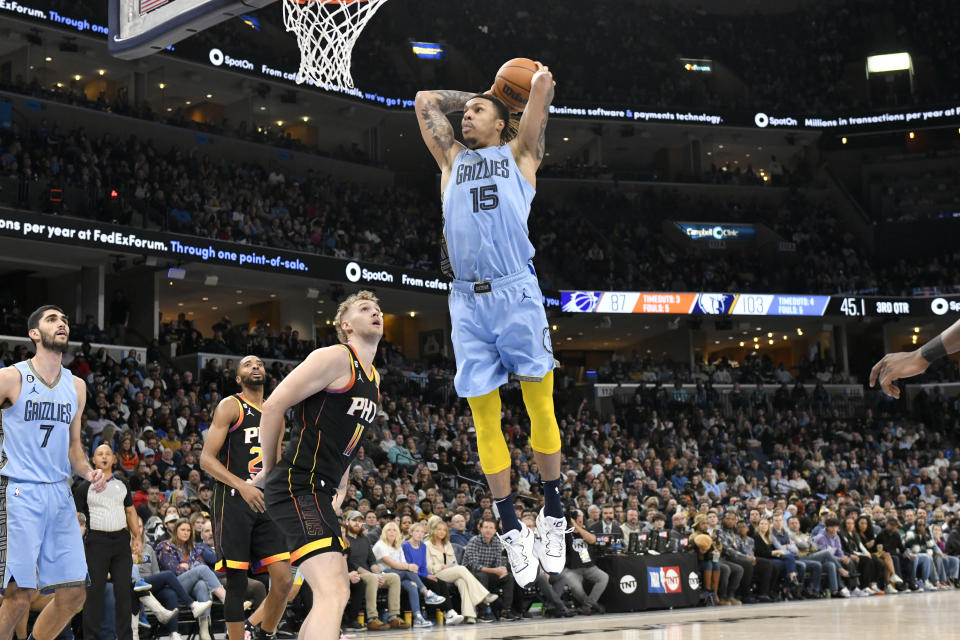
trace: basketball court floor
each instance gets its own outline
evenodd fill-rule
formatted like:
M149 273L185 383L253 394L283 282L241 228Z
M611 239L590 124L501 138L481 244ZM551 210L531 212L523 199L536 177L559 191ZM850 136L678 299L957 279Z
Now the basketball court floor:
M699 608L564 619L535 619L512 623L498 623L387 632L361 632L355 636L360 640L371 638L416 638L426 640L531 640L542 638L575 638L579 640L754 640L849 640L857 638L873 640L916 638L960 638L960 591L941 592L795 602L752 606Z

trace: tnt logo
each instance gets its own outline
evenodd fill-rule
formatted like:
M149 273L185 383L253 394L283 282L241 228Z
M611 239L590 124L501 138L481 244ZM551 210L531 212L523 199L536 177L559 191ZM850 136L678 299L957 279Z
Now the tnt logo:
M625 594L632 594L636 590L637 586L637 580L631 575L627 574L622 577L619 584L621 591Z
M667 594L681 593L682 590L679 569L678 565L669 567L648 567L648 593Z

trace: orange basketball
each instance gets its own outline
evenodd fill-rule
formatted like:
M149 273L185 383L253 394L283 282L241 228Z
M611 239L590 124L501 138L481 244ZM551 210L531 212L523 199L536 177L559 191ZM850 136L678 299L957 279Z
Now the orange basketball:
M528 100L531 88L533 74L538 70L535 62L526 58L515 58L504 63L497 73L493 92L509 109L513 114L522 112Z

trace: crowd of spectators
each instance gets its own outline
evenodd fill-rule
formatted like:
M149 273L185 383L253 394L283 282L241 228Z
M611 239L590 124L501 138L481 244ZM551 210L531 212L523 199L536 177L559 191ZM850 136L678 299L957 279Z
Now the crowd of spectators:
M586 9L577 3L553 3L547 12L539 4L492 0L467 21L449 1L424 0L417 16L404 10L402 3L387 3L369 23L353 52L353 77L360 87L387 95L412 96L426 79L461 89L465 74L483 89L499 64L515 54L544 60L562 75L562 101L699 109L799 111L812 114L868 106L900 106L955 101L960 69L953 53L960 21L949 0L886 2L851 0L797 4L795 8L735 13L727 7L691 7L654 0L636 0L626 3L601 0L589 6L589 20L584 20ZM239 57L259 59L267 52L274 68L296 69L300 58L295 39L284 31L279 7L270 7L257 13L259 33L240 20L228 21L176 44L177 53L205 55L211 46L219 46ZM869 95L860 85L866 57L880 51L910 51L917 75L912 96L890 93ZM448 43L457 62L457 78L448 78L454 64L419 61L410 54L409 37L414 32L421 38ZM49 5L74 15L79 11L104 25L108 20L101 2L52 0ZM687 72L677 58L711 58L715 67L713 75ZM578 47L567 46L566 34L576 33ZM644 74L636 74L634 60L644 59ZM609 55L608 42L616 42L619 55ZM423 15L430 15L430 29L424 32Z
M704 572L705 595L723 604L790 598L861 595L947 588L957 584L960 502L959 401L936 390L899 405L860 403L813 412L814 397L781 403L775 395L744 389L741 403L718 403L674 396L661 383L721 372L725 365L685 375L681 368L625 359L610 366L612 371L657 370L657 381L616 399L612 413L602 415L560 377L556 401L564 452L562 497L575 526L569 542L581 561L604 550L591 544L591 532L616 524L624 535L667 532L675 549L690 541ZM402 562L416 564L423 545L445 565L463 565L483 586L429 583L432 571L420 577L425 589L401 587L410 608L421 594L424 607L437 607L435 594L450 600L442 605L452 620L516 619L533 599L543 602L549 615L595 614L602 611L602 577L592 565L573 562L564 575L539 581L534 590L515 590L491 533L494 514L478 462L470 410L449 393L451 364L442 362L428 369L407 362L393 345L383 344L375 362L383 373L379 414L351 472L344 522L354 541L365 535L378 563L389 564L373 549L380 540L405 553ZM127 481L160 569L181 572L163 564L172 547L194 544L186 527L178 543L181 518L186 518L199 542L205 534L210 481L199 468L198 454L215 405L235 390L233 357L215 361L199 372L175 370L171 365L141 364L136 350L120 361L86 349L66 356L67 367L87 382L89 397L81 423L88 452L106 443L116 452L115 473ZM512 479L522 520L536 511L542 498L518 384L504 387L503 429L514 462ZM276 362L268 371L267 395L290 368ZM755 363L744 368L786 382L778 368ZM0 358L6 366L31 354L25 350L11 351L2 345ZM183 572L211 560L198 545ZM345 624L354 626L363 602L356 593ZM218 595L218 588L208 581L196 601ZM455 547L446 559L444 528ZM384 535L394 522L400 537ZM367 599L366 613L380 614Z
M10 178L21 186L0 191L0 197L12 204L51 211L47 188L62 188L65 195L56 212L233 241L435 271L440 240L440 216L434 195L412 187L368 188L360 184L339 181L309 170L300 175L251 164L227 163L194 151L158 148L154 143L136 138L91 137L82 129L67 130L44 121L27 133L16 126L0 132L0 179ZM784 194L780 201L724 200L666 187L626 190L613 183L610 187L584 186L573 198L537 198L531 214L531 236L536 247L538 270L545 288L693 291L798 291L816 293L865 292L897 294L905 278L891 274L889 287L879 279L863 242L846 229L832 205L814 202L802 192ZM661 224L679 217L691 221L765 223L786 243L740 250L732 244L727 250L704 250L665 238ZM898 264L893 270L913 276L912 285L950 285L956 279L955 256Z

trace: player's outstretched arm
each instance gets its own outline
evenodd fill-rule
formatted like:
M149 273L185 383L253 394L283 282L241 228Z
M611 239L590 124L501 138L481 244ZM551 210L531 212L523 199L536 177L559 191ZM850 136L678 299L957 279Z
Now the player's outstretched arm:
M415 99L415 107L422 136L428 148L442 170L449 170L460 150L465 147L455 139L455 132L445 114L464 110L466 103L476 94L469 92L450 90L426 90L417 92Z
M888 395L895 398L900 398L900 389L894 383L899 379L914 376L924 372L933 361L950 354L960 351L960 321L958 321L920 348L913 351L888 354L875 364L870 373L870 387L874 387L878 382L882 390Z
M534 176L543 159L545 151L545 132L550 108L555 92L555 83L548 67L536 62L539 70L532 76L531 87L528 101L521 118L517 137L510 143L521 172L529 179Z
M262 488L264 481L279 459L279 447L283 434L283 417L287 409L330 386L339 378L349 376L352 365L348 350L341 344L315 350L285 378L281 382L263 404L260 425L261 445L263 449L262 471L255 477L254 484Z

